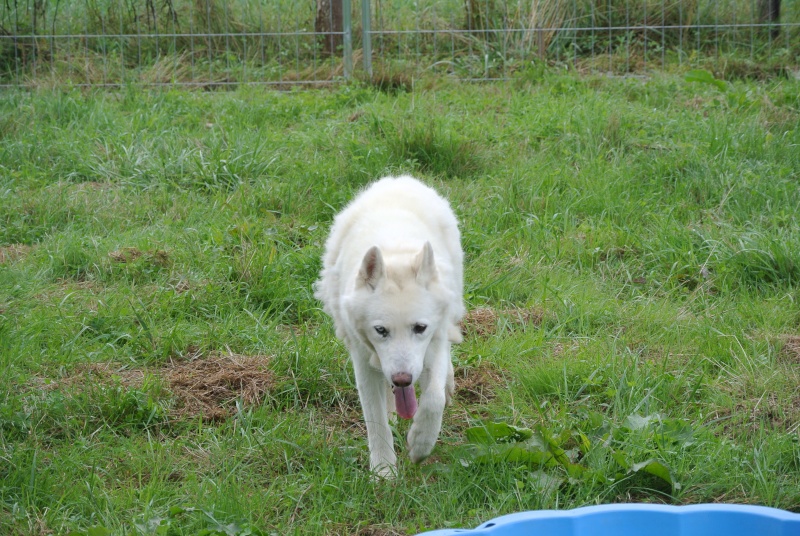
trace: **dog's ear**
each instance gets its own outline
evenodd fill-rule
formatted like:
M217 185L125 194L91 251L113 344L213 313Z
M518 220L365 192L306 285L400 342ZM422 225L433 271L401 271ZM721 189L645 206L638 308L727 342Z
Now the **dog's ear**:
M372 246L366 253L363 259L361 267L359 271L356 284L357 288L362 288L367 285L373 292L385 274L384 262L380 250L377 246Z
M421 252L417 254L414 264L414 268L416 273L416 281L422 286L427 288L430 283L434 282L438 279L438 275L435 264L434 257L434 253L430 242L426 242Z

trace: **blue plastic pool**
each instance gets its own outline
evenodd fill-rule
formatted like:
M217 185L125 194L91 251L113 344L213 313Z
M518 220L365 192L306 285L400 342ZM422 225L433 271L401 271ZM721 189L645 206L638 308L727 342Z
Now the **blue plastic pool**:
M474 530L456 529L437 530L424 533L425 536L448 536L453 535L476 536L695 536L800 536L800 515L773 508L742 505L709 504L685 506L675 506L640 504L611 504L560 511L552 510L535 511L506 515L484 523Z

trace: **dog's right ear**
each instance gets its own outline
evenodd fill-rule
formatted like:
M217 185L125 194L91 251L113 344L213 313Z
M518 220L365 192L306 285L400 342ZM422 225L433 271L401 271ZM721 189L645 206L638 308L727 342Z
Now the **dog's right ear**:
M423 248L414 260L414 269L416 273L417 282L421 285L426 288L433 282L438 281L438 274L434 259L434 254L433 249L429 241L426 241Z
M359 271L356 283L356 289L367 286L374 291L378 284L385 274L384 264L381 252L377 246L372 246L366 253L362 262L362 265Z

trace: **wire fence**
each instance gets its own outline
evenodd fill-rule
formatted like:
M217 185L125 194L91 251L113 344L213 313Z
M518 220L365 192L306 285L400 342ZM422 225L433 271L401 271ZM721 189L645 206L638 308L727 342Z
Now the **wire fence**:
M506 80L545 63L558 63L592 71L627 73L682 64L744 69L757 76L791 72L800 62L800 0L418 0L48 0L1 0L0 5L0 87L49 85L114 86L130 83L218 88L246 84L267 84L281 87L328 84L355 77L419 76L429 72L470 80Z

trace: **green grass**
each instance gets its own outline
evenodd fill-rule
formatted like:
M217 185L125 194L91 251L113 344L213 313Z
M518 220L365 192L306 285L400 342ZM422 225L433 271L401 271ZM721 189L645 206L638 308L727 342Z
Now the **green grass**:
M346 85L334 90L280 93L254 88L223 93L126 90L110 92L6 92L0 95L0 526L2 534L170 534L402 534L440 527L469 527L500 513L631 500L679 504L716 501L755 503L800 511L800 86L796 80L702 84L674 75L654 75L647 80L576 76L542 71L503 85L466 85L435 78L418 81L410 92L383 93L366 85ZM402 172L417 174L449 198L462 223L468 307L496 311L486 326L468 325L466 341L453 350L460 390L432 458L418 467L408 462L403 439L408 423L398 423L399 479L375 482L367 472L368 456L351 366L311 291L330 220L361 187L381 175ZM259 402L227 401L231 417L207 420L183 410L168 375L173 364L231 354L262 357L273 380ZM528 464L503 458L507 444L477 444L466 431L485 422L504 422L536 432ZM667 470L669 480L633 467L649 459Z

